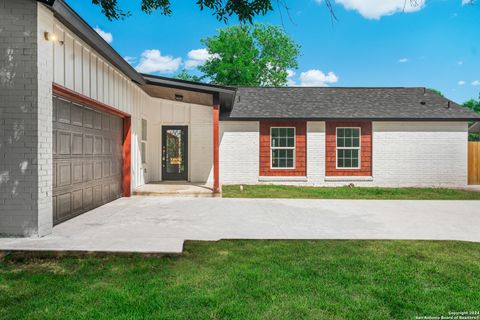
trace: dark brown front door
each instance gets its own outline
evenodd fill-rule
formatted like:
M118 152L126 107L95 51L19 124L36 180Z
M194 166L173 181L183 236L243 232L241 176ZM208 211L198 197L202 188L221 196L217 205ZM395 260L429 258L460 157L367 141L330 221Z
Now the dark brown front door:
M122 196L122 152L123 120L118 117L81 105L54 96L53 104L53 222L57 224Z
M162 180L188 180L188 126L162 126Z

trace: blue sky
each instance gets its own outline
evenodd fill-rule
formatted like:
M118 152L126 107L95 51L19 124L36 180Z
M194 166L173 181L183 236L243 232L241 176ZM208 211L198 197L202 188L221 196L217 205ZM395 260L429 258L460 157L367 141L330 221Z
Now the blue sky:
M368 86L424 86L438 89L451 99L461 103L470 98L477 98L480 91L480 2L475 5L464 4L469 0L428 0L413 8L408 0L405 9L403 0L335 0L334 9L339 21L333 23L324 3L320 0L287 0L291 21L284 10L281 16L277 10L255 20L259 22L282 25L287 33L302 47L298 70L292 70L291 85ZM130 10L132 15L124 20L111 22L103 17L98 7L91 5L89 0L67 0L69 4L92 26L102 33L115 49L141 71L172 77L184 68L188 68L195 74L194 66L203 62L208 56L199 39L215 34L216 30L225 26L224 22L218 22L209 11L200 12L194 0L172 0L173 15L166 17L159 14L146 15L139 10L141 0L119 0L121 6ZM231 25L237 22L233 19L227 24Z

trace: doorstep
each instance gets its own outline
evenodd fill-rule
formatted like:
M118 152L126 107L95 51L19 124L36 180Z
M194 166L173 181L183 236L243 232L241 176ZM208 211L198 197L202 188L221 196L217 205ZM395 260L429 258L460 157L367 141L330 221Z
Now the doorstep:
M133 191L133 195L150 196L166 196L173 197L171 196L188 197L217 197L221 195L218 193L214 193L212 187L206 184L198 183L193 183L185 181L162 181L160 182L150 182L134 189Z

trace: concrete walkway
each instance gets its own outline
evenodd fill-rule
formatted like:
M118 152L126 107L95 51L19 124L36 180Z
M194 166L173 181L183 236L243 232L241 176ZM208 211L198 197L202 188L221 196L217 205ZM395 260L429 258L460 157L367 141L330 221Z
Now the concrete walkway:
M321 200L243 199L156 197L135 196L131 198L122 198L64 223L54 228L53 234L43 238L18 239L0 238L0 250L23 250L144 252L181 253L184 240L255 239L419 239L480 241L480 201L381 201L359 200Z

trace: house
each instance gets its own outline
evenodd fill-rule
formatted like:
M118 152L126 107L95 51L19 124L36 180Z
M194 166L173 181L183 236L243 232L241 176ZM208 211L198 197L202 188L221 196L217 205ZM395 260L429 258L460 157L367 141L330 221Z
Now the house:
M467 145L468 121L480 119L477 115L428 89L416 88L236 88L190 82L138 73L63 1L3 0L0 7L0 134L0 234L12 236L41 236L51 233L53 225L123 196L130 196L132 189L151 181L184 180L209 184L217 193L223 184L249 184L272 183L322 186L351 184L366 186L437 186L464 187L467 182Z

